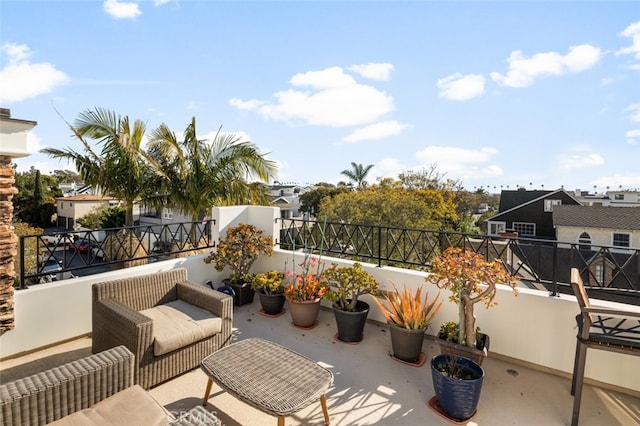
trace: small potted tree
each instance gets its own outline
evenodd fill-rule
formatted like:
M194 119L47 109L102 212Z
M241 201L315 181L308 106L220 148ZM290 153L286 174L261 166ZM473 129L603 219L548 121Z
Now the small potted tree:
M465 356L481 364L487 353L489 338L475 326L474 304L481 302L488 308L498 305L494 299L497 292L496 284L506 284L512 286L513 292L517 295L516 283L517 277L511 275L499 259L489 261L481 254L455 247L450 247L432 261L431 274L425 279L429 282L434 283L441 289L447 289L451 291L449 300L458 305L458 323L447 322L440 328L439 341L442 352Z
M235 305L242 305L252 302L255 292L251 286L254 276L250 271L251 267L260 254L272 255L273 251L273 240L271 236L264 236L263 231L250 224L241 223L236 226L232 226L227 229L226 238L221 238L214 251L204 259L204 263L213 263L216 270L221 271L225 268L231 269L231 275L224 283L233 288L235 295Z
M378 287L378 282L364 269L360 263L356 262L351 266L340 267L335 263L329 268L324 271L323 278L330 288L325 295L325 299L330 300L333 304L333 311L335 316L338 331L337 338L344 342L360 342L363 338L363 333L370 307L369 304L358 298L364 294L376 294Z
M441 329L439 342L442 354L434 356L431 361L431 368L436 396L430 402L430 406L455 421L462 421L473 417L479 400L484 374L481 364L487 352L488 337L478 339L479 329L475 326L474 305L482 301L487 308L497 305L494 299L497 292L496 284L509 284L517 296L516 277L510 274L500 260L487 261L481 254L455 247L450 247L433 260L431 274L425 279L429 282L434 283L440 288L451 290L449 300L457 304L459 316L457 324L445 323ZM477 345L478 341L485 342L481 350Z
M405 287L401 293L392 282L394 291L385 293L386 305L375 297L374 301L380 309L388 324L391 337L393 355L396 360L415 365L421 365L425 362L422 350L425 332L442 305L442 301L439 301L439 294L430 302L428 293L422 298L423 286L419 287L414 291Z
M285 300L283 283L284 275L282 271L272 270L267 272L257 274L254 278L252 284L253 289L258 292L259 297L262 308L262 312L267 316L276 316L282 313Z

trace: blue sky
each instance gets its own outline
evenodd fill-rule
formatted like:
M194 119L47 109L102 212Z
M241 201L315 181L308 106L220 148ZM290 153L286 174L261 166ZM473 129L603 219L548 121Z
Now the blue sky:
M34 1L0 0L0 105L11 109L13 117L38 121L28 140L34 155L16 161L21 172L33 165L45 172L68 167L36 152L43 147L82 149L56 111L71 123L85 109L103 107L145 122L149 132L163 122L180 134L195 115L200 137L210 139L221 125L223 131L242 133L279 165L278 181L304 184L345 180L340 173L354 162L374 166L367 179L371 182L409 170L418 171L433 164L448 178L461 180L464 188L558 188L595 190L640 188L640 9L637 2L409 2L211 1L179 0L133 1Z

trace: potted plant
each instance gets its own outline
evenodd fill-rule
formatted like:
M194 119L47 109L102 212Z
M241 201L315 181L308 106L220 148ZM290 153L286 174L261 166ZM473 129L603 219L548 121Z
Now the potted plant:
M324 297L333 303L333 310L336 320L338 332L337 336L339 340L346 342L360 342L363 338L363 333L370 307L369 304L358 298L364 294L376 294L378 287L378 282L364 269L360 263L356 262L351 266L340 267L334 262L331 267L324 271L323 278L330 287Z
M479 401L484 375L484 371L480 365L469 359L448 354L441 354L433 357L431 361L431 372L435 395L429 402L430 406L455 422L464 422L474 416Z
M282 271L273 270L255 275L251 285L254 291L257 291L261 302L262 310L266 315L273 316L278 315L282 312L285 301L283 282L284 278L284 274Z
M393 357L401 361L412 364L422 365L423 361L422 346L425 332L442 305L442 301L439 301L439 294L430 302L428 293L422 298L423 286L419 287L414 291L405 287L401 293L392 282L394 291L385 293L386 305L376 298L374 302L378 305L389 326L392 344Z
M323 268L323 262L318 257L306 254L304 259L299 265L302 270L296 274L295 270L291 271L285 269L284 275L285 279L284 295L289 303L289 309L293 324L299 327L306 328L310 328L316 325L320 309L320 302L325 295L328 289L322 278Z
M425 279L429 282L434 283L441 289L447 289L451 291L449 300L458 305L458 312L459 316L457 324L451 325L446 323L441 329L439 342L443 353L458 354L474 360L480 365L486 354L489 341L488 336L481 334L475 324L474 305L482 301L487 308L498 305L494 299L497 292L496 284L502 283L510 285L517 296L516 282L517 278L510 274L499 259L489 261L481 254L455 247L450 247L432 261L431 274Z
M260 254L272 255L273 251L273 240L271 236L264 236L263 231L250 224L242 223L229 227L225 238L221 238L213 252L204 259L204 263L214 263L216 271L222 271L225 267L231 269L231 274L226 284L233 288L235 295L235 305L241 305L252 302L255 293L251 286L254 275L250 271L251 267Z

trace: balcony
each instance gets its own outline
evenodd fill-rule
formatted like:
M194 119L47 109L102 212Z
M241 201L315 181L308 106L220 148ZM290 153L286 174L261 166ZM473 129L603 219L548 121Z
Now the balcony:
M490 355L483 365L486 375L477 415L468 424L535 424L564 425L571 421L570 375L575 348L575 315L578 311L574 296L562 294L552 297L545 291L523 288L516 298L508 288L502 288L496 299L501 305L490 310L476 309L478 325L491 336L492 344ZM319 326L307 332L291 327L288 313L278 318L260 317L257 297L253 304L236 307L234 314L234 339L261 337L275 341L320 362L334 372L334 385L326 396L333 425L403 424L450 424L428 408L427 401L434 393L428 364L418 368L397 363L390 358L390 340L382 318L374 307L362 342L355 345L341 343L333 339L336 331L332 313L327 304L321 313ZM133 268L56 282L19 291L15 293L16 328L0 336L0 366L2 382L22 377L61 362L89 355L91 324L90 287L92 283L136 273L141 274L178 267L187 267L191 281L203 283L209 279L218 284L227 275L202 262L203 254L185 258L167 260ZM624 425L640 423L640 371L637 367L638 358L600 351L589 351L580 425ZM178 413L199 404L206 386L206 376L197 369L151 389L152 395L169 410ZM275 424L275 420L214 387L207 409L215 410L225 425L252 425ZM278 209L233 207L214 210L214 238L229 225L244 221L277 234ZM386 289L393 282L399 285L416 286L424 282L425 273L386 266L365 265ZM320 404L313 405L286 420L286 424L323 424ZM277 249L272 257L260 258L253 270L281 269L287 259L291 259L291 251ZM434 327L444 321L456 318L455 305L446 302L434 321ZM428 358L437 353L431 328L423 348ZM324 258L326 262L346 262L341 259ZM605 306L615 302L600 302Z

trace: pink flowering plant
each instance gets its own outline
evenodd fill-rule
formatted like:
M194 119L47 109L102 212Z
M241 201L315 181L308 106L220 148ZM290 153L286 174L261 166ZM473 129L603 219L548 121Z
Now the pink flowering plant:
M306 254L304 259L299 265L301 269L299 273L294 270L290 271L285 269L284 275L286 283L284 291L286 298L290 301L311 301L324 297L328 290L328 287L322 278L324 267L324 262L318 257L310 254Z

